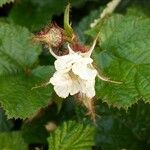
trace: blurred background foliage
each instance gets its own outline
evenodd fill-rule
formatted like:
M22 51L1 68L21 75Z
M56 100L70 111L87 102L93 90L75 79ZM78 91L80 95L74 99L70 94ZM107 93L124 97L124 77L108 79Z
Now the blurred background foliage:
M0 74L0 102L2 107L0 109L0 149L4 150L8 149L13 150L24 150L28 149L33 150L48 150L72 150L76 149L83 150L93 149L94 150L150 150L150 104L143 102L142 98L138 101L134 101L132 106L128 106L128 101L122 102L117 102L118 105L127 105L128 109L119 108L113 107L116 103L111 105L110 101L105 102L101 100L101 96L98 96L99 101L95 101L96 113L96 124L87 116L85 116L86 112L85 108L81 107L71 96L62 102L59 98L52 94L52 87L30 91L33 85L47 80L54 69L51 65L53 65L54 59L48 52L45 47L31 42L32 33L36 33L52 22L56 22L58 25L63 26L63 13L65 8L68 3L68 0L0 0ZM105 7L109 0L70 0L71 6L71 12L70 19L73 27L82 42L90 45L92 39L91 36L95 37L96 28L91 31L90 28L90 24L95 18L99 17L100 13ZM115 13L132 16L136 16L150 18L150 0L123 0L121 2L115 11ZM45 126L51 123L59 127L52 132L53 128L50 126L48 130ZM134 95L134 91L131 91L126 97ZM105 88L110 92L113 85ZM110 47L104 43L101 48L105 48ZM102 57L99 53L95 53L95 56ZM11 46L11 52L7 53L7 51ZM143 93L147 96L149 92L149 87L147 93ZM121 25L120 21L115 27ZM113 74L107 70L103 69L108 73ZM115 42L115 38L112 44L112 48ZM112 102L115 98L111 97ZM147 33L147 39L150 34ZM144 37L145 34L139 34ZM127 18L124 22L128 22ZM106 92L102 91L102 95ZM21 98L23 94L25 98ZM119 38L123 40L122 36ZM30 74L28 77L28 70ZM104 52L102 55L106 55Z

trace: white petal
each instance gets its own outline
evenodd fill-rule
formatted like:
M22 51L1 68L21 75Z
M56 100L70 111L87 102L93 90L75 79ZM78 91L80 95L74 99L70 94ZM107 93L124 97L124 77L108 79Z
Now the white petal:
M73 80L70 90L70 95L74 95L78 93L79 91L80 93L80 85L78 81L77 80Z
M57 73L54 73L53 77L50 79L50 83L54 85L54 89L58 96L64 98L65 98L69 95L72 82L70 79L70 78L68 74L64 74L60 72L56 72Z
M65 55L60 57L56 60L54 64L55 64L55 69L58 71L62 71L62 70L67 72L68 71L71 69L73 63L78 61L81 57L81 56L75 53L76 54Z
M62 87L64 86L54 86L54 89L58 96L62 98L67 98L69 95L69 87L68 86Z
M64 98L68 97L69 93L71 95L73 95L79 92L80 90L80 86L77 80L73 80L68 73L58 72L59 71L55 72L53 76L50 80L50 83L54 85L54 89L58 96Z
M90 58L82 58L82 61L80 58L80 61L75 63L74 64L72 67L72 69L73 73L77 75L81 78L85 80L87 80L95 78L97 74L97 71L93 68L89 66L93 65L91 64L93 60Z
M94 80L90 80L86 82L86 93L87 97L91 98L95 96L95 78Z
M79 80L80 88L80 92L82 93L86 93L86 84L87 80L83 80L81 79Z
M81 92L85 94L87 97L92 98L95 96L95 79L91 80L87 80L89 81L85 80L82 80L82 84L81 82L82 86Z

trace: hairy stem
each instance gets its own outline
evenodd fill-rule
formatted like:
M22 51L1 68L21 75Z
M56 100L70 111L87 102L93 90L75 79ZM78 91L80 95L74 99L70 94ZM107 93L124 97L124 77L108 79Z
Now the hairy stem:
M121 1L122 0L113 0L107 4L107 6L100 15L100 17L99 18L94 20L94 22L90 24L91 28L95 27L98 23L98 22L104 18L108 15L112 13L119 4Z

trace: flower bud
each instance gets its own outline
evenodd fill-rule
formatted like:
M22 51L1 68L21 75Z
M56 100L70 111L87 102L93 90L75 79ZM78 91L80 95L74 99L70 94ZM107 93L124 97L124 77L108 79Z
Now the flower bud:
M45 44L49 47L56 48L58 48L63 44L64 40L64 33L63 29L56 25L57 24L52 24L52 25L45 27L44 30L41 31L34 36L33 40L38 41L39 41Z

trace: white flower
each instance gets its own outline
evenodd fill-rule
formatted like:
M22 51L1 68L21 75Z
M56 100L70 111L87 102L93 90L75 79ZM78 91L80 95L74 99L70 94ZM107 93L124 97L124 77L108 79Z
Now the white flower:
M87 53L75 52L70 48L69 43L68 45L69 53L68 55L60 56L55 55L51 49L49 50L56 59L55 63L54 63L56 71L53 76L52 78L51 76L49 83L51 83L53 86L54 84L54 89L58 96L65 98L69 96L69 94L72 95L79 93L83 93L84 94L88 97L91 98L95 96L95 78L97 74L97 70L93 67L92 63L93 61L91 57L90 59L90 56L92 52L96 42L96 40L95 40L92 47L91 48Z
M84 53L78 52L74 52L70 47L68 43L69 54L63 56L59 56L55 55L53 51L50 49L51 54L56 58L56 60L54 64L55 66L56 71L53 76L53 77L50 78L49 83L52 83L50 84L54 85L54 89L58 96L64 98L68 97L70 95L68 94L73 95L79 93L84 94L89 98L91 98L95 96L95 79L97 75L101 80L117 83L114 81L112 81L107 78L103 76L100 76L95 68L93 67L92 62L93 62L92 58L90 58L92 52L94 48L96 43L96 39L95 39L92 46L88 52Z

